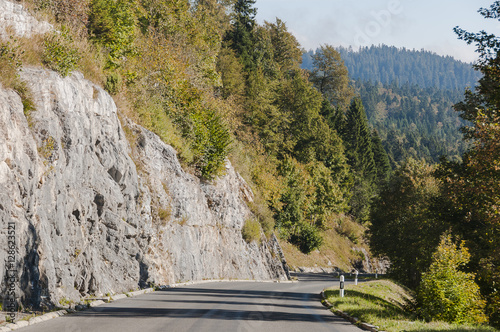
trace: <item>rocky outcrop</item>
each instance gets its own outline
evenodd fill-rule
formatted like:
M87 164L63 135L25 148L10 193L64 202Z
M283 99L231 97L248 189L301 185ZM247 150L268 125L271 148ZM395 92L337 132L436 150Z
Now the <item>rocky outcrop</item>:
M33 17L24 9L22 5L8 1L2 0L0 2L0 39L7 38L12 35L30 37L36 34L42 34L51 30L52 27L49 23L37 20Z
M8 227L15 227L15 252L16 294L26 303L37 306L44 301L55 303L63 299L76 300L83 296L122 292L148 285L207 279L287 279L276 239L248 244L242 239L241 230L245 220L253 217L245 202L253 198L249 187L227 161L225 175L210 183L204 182L183 170L177 159L175 150L161 141L155 134L125 119L127 136L119 120L115 103L106 92L77 73L65 78L54 72L38 68L23 68L21 76L32 92L35 109L25 115L22 100L15 91L0 88L0 267L2 295L7 285L4 278L13 267L5 265L8 257ZM6 1L0 0L0 8L5 5Z
M353 247L355 248L351 249L355 252L359 253L360 258L352 262L353 267L355 271L362 273L369 273L374 274L376 273L381 274L385 274L389 271L390 264L389 259L381 257L377 258L371 257L370 253L364 248Z

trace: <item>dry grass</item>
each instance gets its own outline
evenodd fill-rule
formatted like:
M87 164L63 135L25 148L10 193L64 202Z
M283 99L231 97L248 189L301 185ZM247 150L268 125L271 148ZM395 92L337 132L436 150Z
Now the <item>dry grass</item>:
M70 30L70 34L73 40L72 45L78 52L81 58L78 64L78 71L82 72L86 78L102 87L106 79L104 69L105 60L102 52L99 51L95 45L91 43L83 32L81 24L79 25L70 25L65 27ZM24 52L21 59L24 66L30 65L37 66L42 65L42 57L44 49L44 42L47 35L35 35L30 38L23 37L18 39L18 43ZM35 10L36 6L33 1L22 1L22 5L36 18L40 21L46 21L53 25L54 29L58 31L62 30L62 25L57 22L53 14L48 10Z
M182 226L184 226L188 223L189 219L190 218L186 215L184 215L179 219L177 220L178 224Z
M0 82L4 88L11 88L15 89L20 83L20 80L18 72L19 68L22 66L22 62L23 50L18 39L11 36L8 40L0 40ZM6 30L9 32L9 29Z
M159 208L158 213L158 215L161 220L163 225L165 225L167 221L171 218L172 212L172 210L170 206L166 206L168 207Z

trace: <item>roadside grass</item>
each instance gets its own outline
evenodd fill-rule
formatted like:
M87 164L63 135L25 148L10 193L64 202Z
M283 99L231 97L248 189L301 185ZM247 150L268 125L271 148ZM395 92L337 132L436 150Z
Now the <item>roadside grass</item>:
M338 287L325 290L325 297L333 306L332 311L336 309L348 314L349 316L358 318L361 322L365 322L372 325L378 326L380 331L394 332L405 331L427 331L431 332L438 331L451 331L455 332L470 331L487 332L499 331L492 327L486 326L475 326L450 324L436 321L428 322L419 319L411 309L413 306L414 298L411 291L389 280L378 280L361 283L356 285L347 285L345 291L345 298L340 298Z

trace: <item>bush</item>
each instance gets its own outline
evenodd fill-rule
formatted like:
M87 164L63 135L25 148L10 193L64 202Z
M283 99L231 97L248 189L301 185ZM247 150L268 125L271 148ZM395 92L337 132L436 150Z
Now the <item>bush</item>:
M299 226L298 232L291 237L291 241L294 245L298 246L303 253L308 254L314 250L319 248L322 244L323 240L319 230L314 226L310 224L306 223L301 223Z
M118 93L120 89L122 81L121 77L118 73L114 72L113 72L106 76L106 81L104 85L104 89L112 95L114 95Z
M43 52L42 59L43 64L49 68L59 73L64 77L69 75L73 71L77 69L81 57L80 56L78 51L74 46L72 36L71 38L68 28L62 27L61 31L48 34L44 41L45 48Z
M433 261L428 271L422 275L422 281L418 291L418 296L420 307L420 311L424 318L428 320L439 320L457 324L468 323L483 323L487 321L486 315L484 314L485 302L481 297L478 286L474 281L475 275L458 270L469 262L470 255L466 247L459 248L452 242L450 234L442 237L442 238L437 250L433 256Z
M255 219L250 219L246 220L241 231L243 239L248 243L255 241L259 242L260 238L260 223Z
M193 140L194 140L192 148L195 154L195 159L194 164L199 173L202 178L210 180L214 178L221 173L224 167L225 160L229 152L231 141L231 137L228 129L222 117L212 110L205 110L191 114L194 135Z
M90 5L90 9L88 29L92 39L104 47L108 55L108 61L107 66L110 68L116 68L121 66L124 57L137 54L133 43L136 37L136 17L134 8L138 5L135 0L93 0Z

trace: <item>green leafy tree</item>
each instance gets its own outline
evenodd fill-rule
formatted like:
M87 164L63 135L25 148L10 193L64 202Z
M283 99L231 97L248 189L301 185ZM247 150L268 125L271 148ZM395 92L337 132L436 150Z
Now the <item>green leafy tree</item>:
M221 86L221 80L217 66L219 52L222 45L222 38L230 27L229 18L226 12L230 5L227 1L207 0L188 1L182 0L140 0L143 9L139 11L140 26L143 33L150 36L159 33L169 41L169 53L174 53L183 59L191 69L185 70L191 77L192 82L207 89Z
M345 203L341 192L330 176L330 170L320 163L312 163L305 167L292 158L286 157L280 164L279 171L284 180L286 185L279 200L279 206L274 207L275 213L276 225L282 238L297 246L301 251L307 254L321 246L323 240L320 232L324 225L324 221L331 213L341 211Z
M308 219L315 225L320 228L324 229L327 220L333 216L333 214L344 213L347 209L347 201L341 184L335 180L331 170L325 166L322 162L315 161L308 164L306 168L311 178L311 183L314 191L312 194L312 203L308 213Z
M232 96L237 99L243 97L245 90L245 79L243 66L234 53L232 49L225 47L221 49L221 50L218 56L217 69L221 74L222 84L221 91L222 97L227 99Z
M447 228L446 224L436 218L433 207L435 200L440 196L439 183L433 176L433 167L423 162L410 159L396 169L389 182L381 192L379 198L375 201L371 215L371 224L369 230L369 238L370 246L375 254L388 257L391 262L390 272L392 277L411 288L416 289L420 282L421 273L427 269L431 262L431 256L439 241L439 237Z
M284 179L286 186L283 191L279 200L280 205L275 207L275 215L276 225L282 237L288 240L293 236L297 236L300 230L300 226L306 222L307 212L310 208L311 202L310 197L314 190L310 182L310 178L302 165L292 158L287 157L279 164L279 173Z
M500 265L500 143L500 41L499 37L485 32L475 33L467 32L457 27L455 30L459 37L470 44L475 43L481 59L474 66L484 75L474 91L466 90L465 100L455 106L465 120L470 121L470 126L462 128L466 139L472 142L472 148L463 155L463 163L443 161L437 173L444 183L443 195L449 202L450 208L442 216L452 223L454 232L461 235L472 254L470 266L477 274L477 280L487 300L487 312L493 325L500 326ZM496 1L489 9L481 8L480 13L486 18L500 19L500 1Z
M205 109L200 112L190 113L193 129L193 150L196 156L194 161L195 165L201 176L206 179L212 179L216 176L222 173L224 166L224 162L229 152L231 143L231 137L228 129L221 116L213 110Z
M299 69L302 58L302 51L298 42L294 35L289 32L285 22L276 17L276 22L274 23L265 22L265 28L269 30L271 42L274 50L273 54L274 60L278 67L278 70L283 73L287 73L290 71Z
M484 314L485 302L480 293L479 286L474 282L475 276L473 273L468 273L462 271L470 259L469 251L465 247L463 242L459 249L452 241L451 235L445 234L441 239L436 251L433 255L431 264L428 271L423 273L421 283L418 290L419 310L420 314L428 320L437 320L460 324L480 324L486 322L488 317Z
M136 0L93 0L90 4L90 8L88 28L91 38L96 42L103 46L108 53L108 68L114 68L119 67L124 57L135 54L136 50L133 44L136 37L136 23L137 21L135 9L137 5Z
M272 81L267 78L262 70L258 69L249 73L246 88L246 92L245 112L243 115L243 122L247 124L253 128L260 139L267 152L276 156L282 150L285 143L285 133L289 132L290 121L290 114L285 114L280 111L276 102L278 81ZM288 151L292 148L286 147Z
M276 102L281 114L284 114L286 118L290 119L290 124L287 132L284 132L285 143L281 149L282 153L293 155L302 162L306 163L315 159L315 148L314 144L308 144L313 134L311 130L315 124L315 121L320 121L319 111L321 104L321 96L298 71L291 79L284 81L277 91L278 95Z
M354 90L350 83L348 72L341 57L339 52L335 50L335 48L329 45L322 46L313 57L314 70L312 71L311 80L319 91L335 106L343 110L349 106L354 95Z
M264 26L255 26L253 37L254 35L254 44L252 48L253 56L253 61L250 67L247 66L247 70L250 71L260 70L270 81L278 81L283 75L279 68L279 64L275 60L275 50L271 36L271 32L269 28Z

